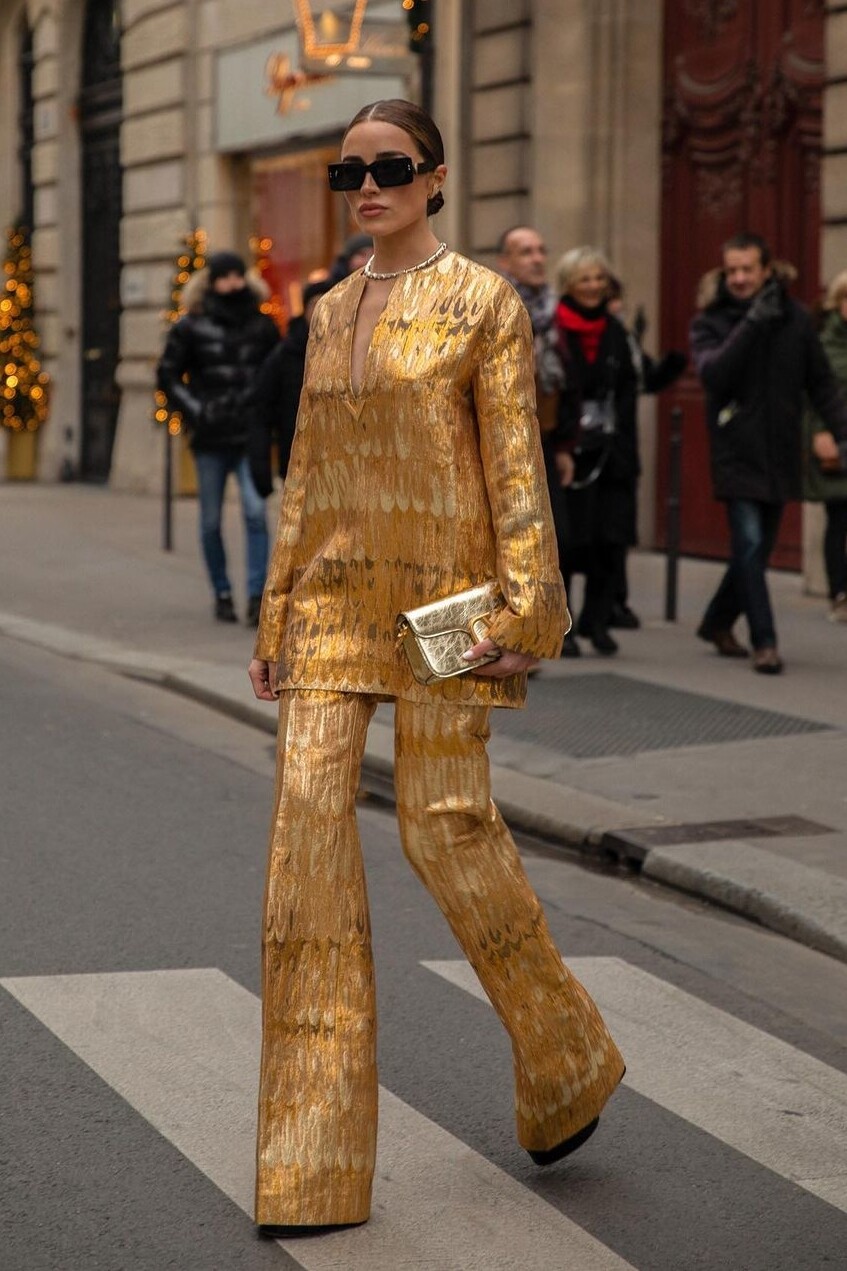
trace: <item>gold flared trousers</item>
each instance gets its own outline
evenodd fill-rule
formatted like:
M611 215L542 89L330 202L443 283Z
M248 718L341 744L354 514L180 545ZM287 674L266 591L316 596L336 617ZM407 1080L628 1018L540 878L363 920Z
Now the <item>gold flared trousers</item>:
M377 699L348 693L294 690L281 695L277 777L263 930L263 1026L257 1153L256 1219L259 1224L316 1225L360 1222L369 1217L377 1128L376 1013L368 904L355 807L367 730ZM624 1063L592 999L563 964L509 832L491 800L486 749L489 708L435 702L424 705L398 700L395 705L395 781L401 842L411 866L437 902L509 1034L513 1045L518 1138L526 1149L548 1149L593 1121L622 1077Z

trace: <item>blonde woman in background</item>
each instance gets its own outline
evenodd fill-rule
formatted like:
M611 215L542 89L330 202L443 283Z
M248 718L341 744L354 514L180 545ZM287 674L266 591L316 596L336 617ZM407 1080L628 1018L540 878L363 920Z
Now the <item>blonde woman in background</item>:
M574 478L565 491L568 537L561 564L567 587L574 572L585 573L585 594L576 634L588 638L597 653L607 657L619 651L609 629L620 578L624 572L626 550L636 542L636 500L639 465L636 418L638 382L626 329L608 310L611 267L600 249L585 245L567 252L559 261L557 271L561 296L556 313L560 349L565 369L565 387L561 395L557 428L545 443L561 454L571 454L575 461ZM581 648L573 634L565 642L564 655L578 656Z

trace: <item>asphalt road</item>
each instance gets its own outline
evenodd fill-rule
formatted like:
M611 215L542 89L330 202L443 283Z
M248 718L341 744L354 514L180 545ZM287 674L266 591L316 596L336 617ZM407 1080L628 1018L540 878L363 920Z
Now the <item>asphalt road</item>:
M544 1172L535 1168L513 1139L509 1045L491 1009L476 996L446 925L404 862L390 810L372 801L361 806L378 974L380 1080L385 1093L374 1220L364 1229L278 1244L258 1238L249 1217L249 1152L260 911L273 758L268 736L148 685L0 640L0 1265L1 1271L208 1271L283 1266L361 1271L508 1271L533 1267L793 1271L843 1265L847 1239L847 967L742 922L629 879L601 875L528 845L524 858L565 956L596 993L629 1063L627 1081L609 1105L597 1136L569 1163Z

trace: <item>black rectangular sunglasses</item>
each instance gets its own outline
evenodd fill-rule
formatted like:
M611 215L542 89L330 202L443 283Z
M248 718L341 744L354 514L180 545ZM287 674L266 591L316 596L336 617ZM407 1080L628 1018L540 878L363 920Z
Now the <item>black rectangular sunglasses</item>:
M367 173L370 173L376 185L380 188L396 187L412 183L415 175L433 171L436 165L430 160L420 162L416 164L407 156L394 156L377 160L369 165L359 161L347 161L328 165L329 188L334 191L351 191L360 189Z

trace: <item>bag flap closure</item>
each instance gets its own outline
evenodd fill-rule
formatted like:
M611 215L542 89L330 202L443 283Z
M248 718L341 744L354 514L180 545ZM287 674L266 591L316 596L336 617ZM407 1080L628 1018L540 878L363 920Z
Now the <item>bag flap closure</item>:
M470 631L473 619L494 614L506 606L498 582L493 581L400 614L398 621L405 621L417 637L424 639L452 631Z

